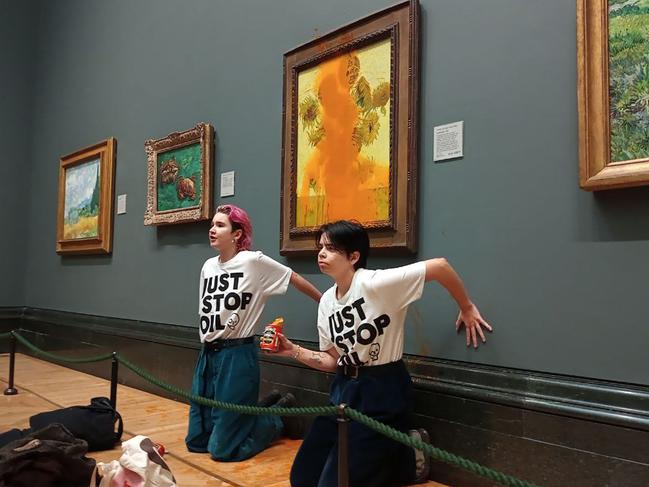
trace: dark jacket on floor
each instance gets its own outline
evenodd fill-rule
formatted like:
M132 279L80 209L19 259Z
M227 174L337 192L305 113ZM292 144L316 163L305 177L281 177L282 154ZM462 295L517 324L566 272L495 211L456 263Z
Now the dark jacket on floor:
M86 442L73 436L65 427L59 424L53 424L12 442L0 448L0 487L88 487L96 461L85 456L88 450Z

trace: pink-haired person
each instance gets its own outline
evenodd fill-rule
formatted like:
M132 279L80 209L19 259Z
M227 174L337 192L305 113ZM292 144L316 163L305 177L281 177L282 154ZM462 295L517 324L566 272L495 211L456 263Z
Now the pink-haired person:
M192 394L238 404L257 405L259 389L259 373L258 350L253 341L257 323L270 296L285 294L290 284L317 302L322 295L313 285L286 266L257 251L252 251L252 226L246 211L234 205L220 205L216 210L209 233L210 246L219 253L205 262L200 273L199 304L201 350L196 366L192 383ZM282 433L283 425L281 417L244 415L191 403L188 432L185 440L188 450L195 452L209 452L213 459L221 461L242 461L262 451ZM280 405L288 405L286 398L280 399Z

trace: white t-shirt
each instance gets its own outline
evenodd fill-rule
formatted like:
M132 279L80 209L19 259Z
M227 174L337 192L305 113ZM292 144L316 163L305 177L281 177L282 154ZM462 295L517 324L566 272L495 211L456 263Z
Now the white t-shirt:
M208 259L203 265L200 276L199 293L199 329L201 342L212 341L216 339L234 339L252 336L255 332L255 326L263 310L269 296L286 293L292 273L291 269L257 251L241 251L228 261L222 264L218 256Z
M384 270L359 269L355 273L349 290L340 300L336 299L336 285L327 290L320 301L318 312L318 325L320 349L324 352L334 346L340 355L338 365L372 366L384 364L401 359L403 352L404 326L408 305L421 297L425 280L426 267L424 261L406 266Z

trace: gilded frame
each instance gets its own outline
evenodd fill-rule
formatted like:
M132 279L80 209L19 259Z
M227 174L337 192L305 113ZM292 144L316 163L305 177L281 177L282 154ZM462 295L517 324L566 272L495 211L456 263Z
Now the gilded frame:
M385 124L385 130L389 130L389 143L388 186L383 204L388 217L380 221L361 221L369 231L372 249L384 250L388 253L402 253L417 252L417 223L416 219L418 146L419 34L419 4L417 0L411 0L398 4L359 20L289 51L284 55L282 173L281 194L280 249L281 255L306 254L315 252L314 237L319 225L297 225L298 180L298 128L299 120L298 77L308 70L344 56L352 57L360 50L389 39L389 77L390 97L389 124ZM329 208L326 195L319 196L322 207ZM329 219L325 209L322 218ZM350 89L354 81L348 78ZM352 213L348 218L356 219Z
M159 139L151 139L144 142L148 168L147 185L147 205L144 217L144 225L167 225L206 220L210 218L212 209L213 182L212 175L214 135L213 127L207 123L199 123L194 128L180 132L175 132ZM182 158L180 162L176 161L175 155ZM170 206L161 209L161 205ZM165 160L165 156L172 159Z
M112 137L98 143L71 153L60 158L57 215L57 233L56 252L60 254L111 254L112 248L114 189L116 139ZM76 176L84 173L88 175L92 172L90 179ZM89 198L88 191L91 181L93 189ZM96 164L96 168L91 166Z
M649 184L649 158L645 158L614 161L611 155L611 130L609 74L609 0L577 0L578 94L579 140L579 163L580 187L585 190L594 191L645 185Z

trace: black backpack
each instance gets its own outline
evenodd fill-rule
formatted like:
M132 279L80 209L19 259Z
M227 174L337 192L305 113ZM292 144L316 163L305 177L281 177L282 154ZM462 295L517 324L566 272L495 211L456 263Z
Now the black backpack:
M96 464L95 460L85 457L87 451L87 443L83 440L74 437L70 431L60 424L51 424L20 439L12 442L0 449L0 487L88 487Z
M40 413L30 417L30 427L34 431L53 423L63 424L75 437L85 440L88 445L88 451L111 450L121 439L123 428L122 417L112 406L108 398L104 397L92 398L89 406L74 406L47 412ZM117 431L115 431L115 423L117 423Z

